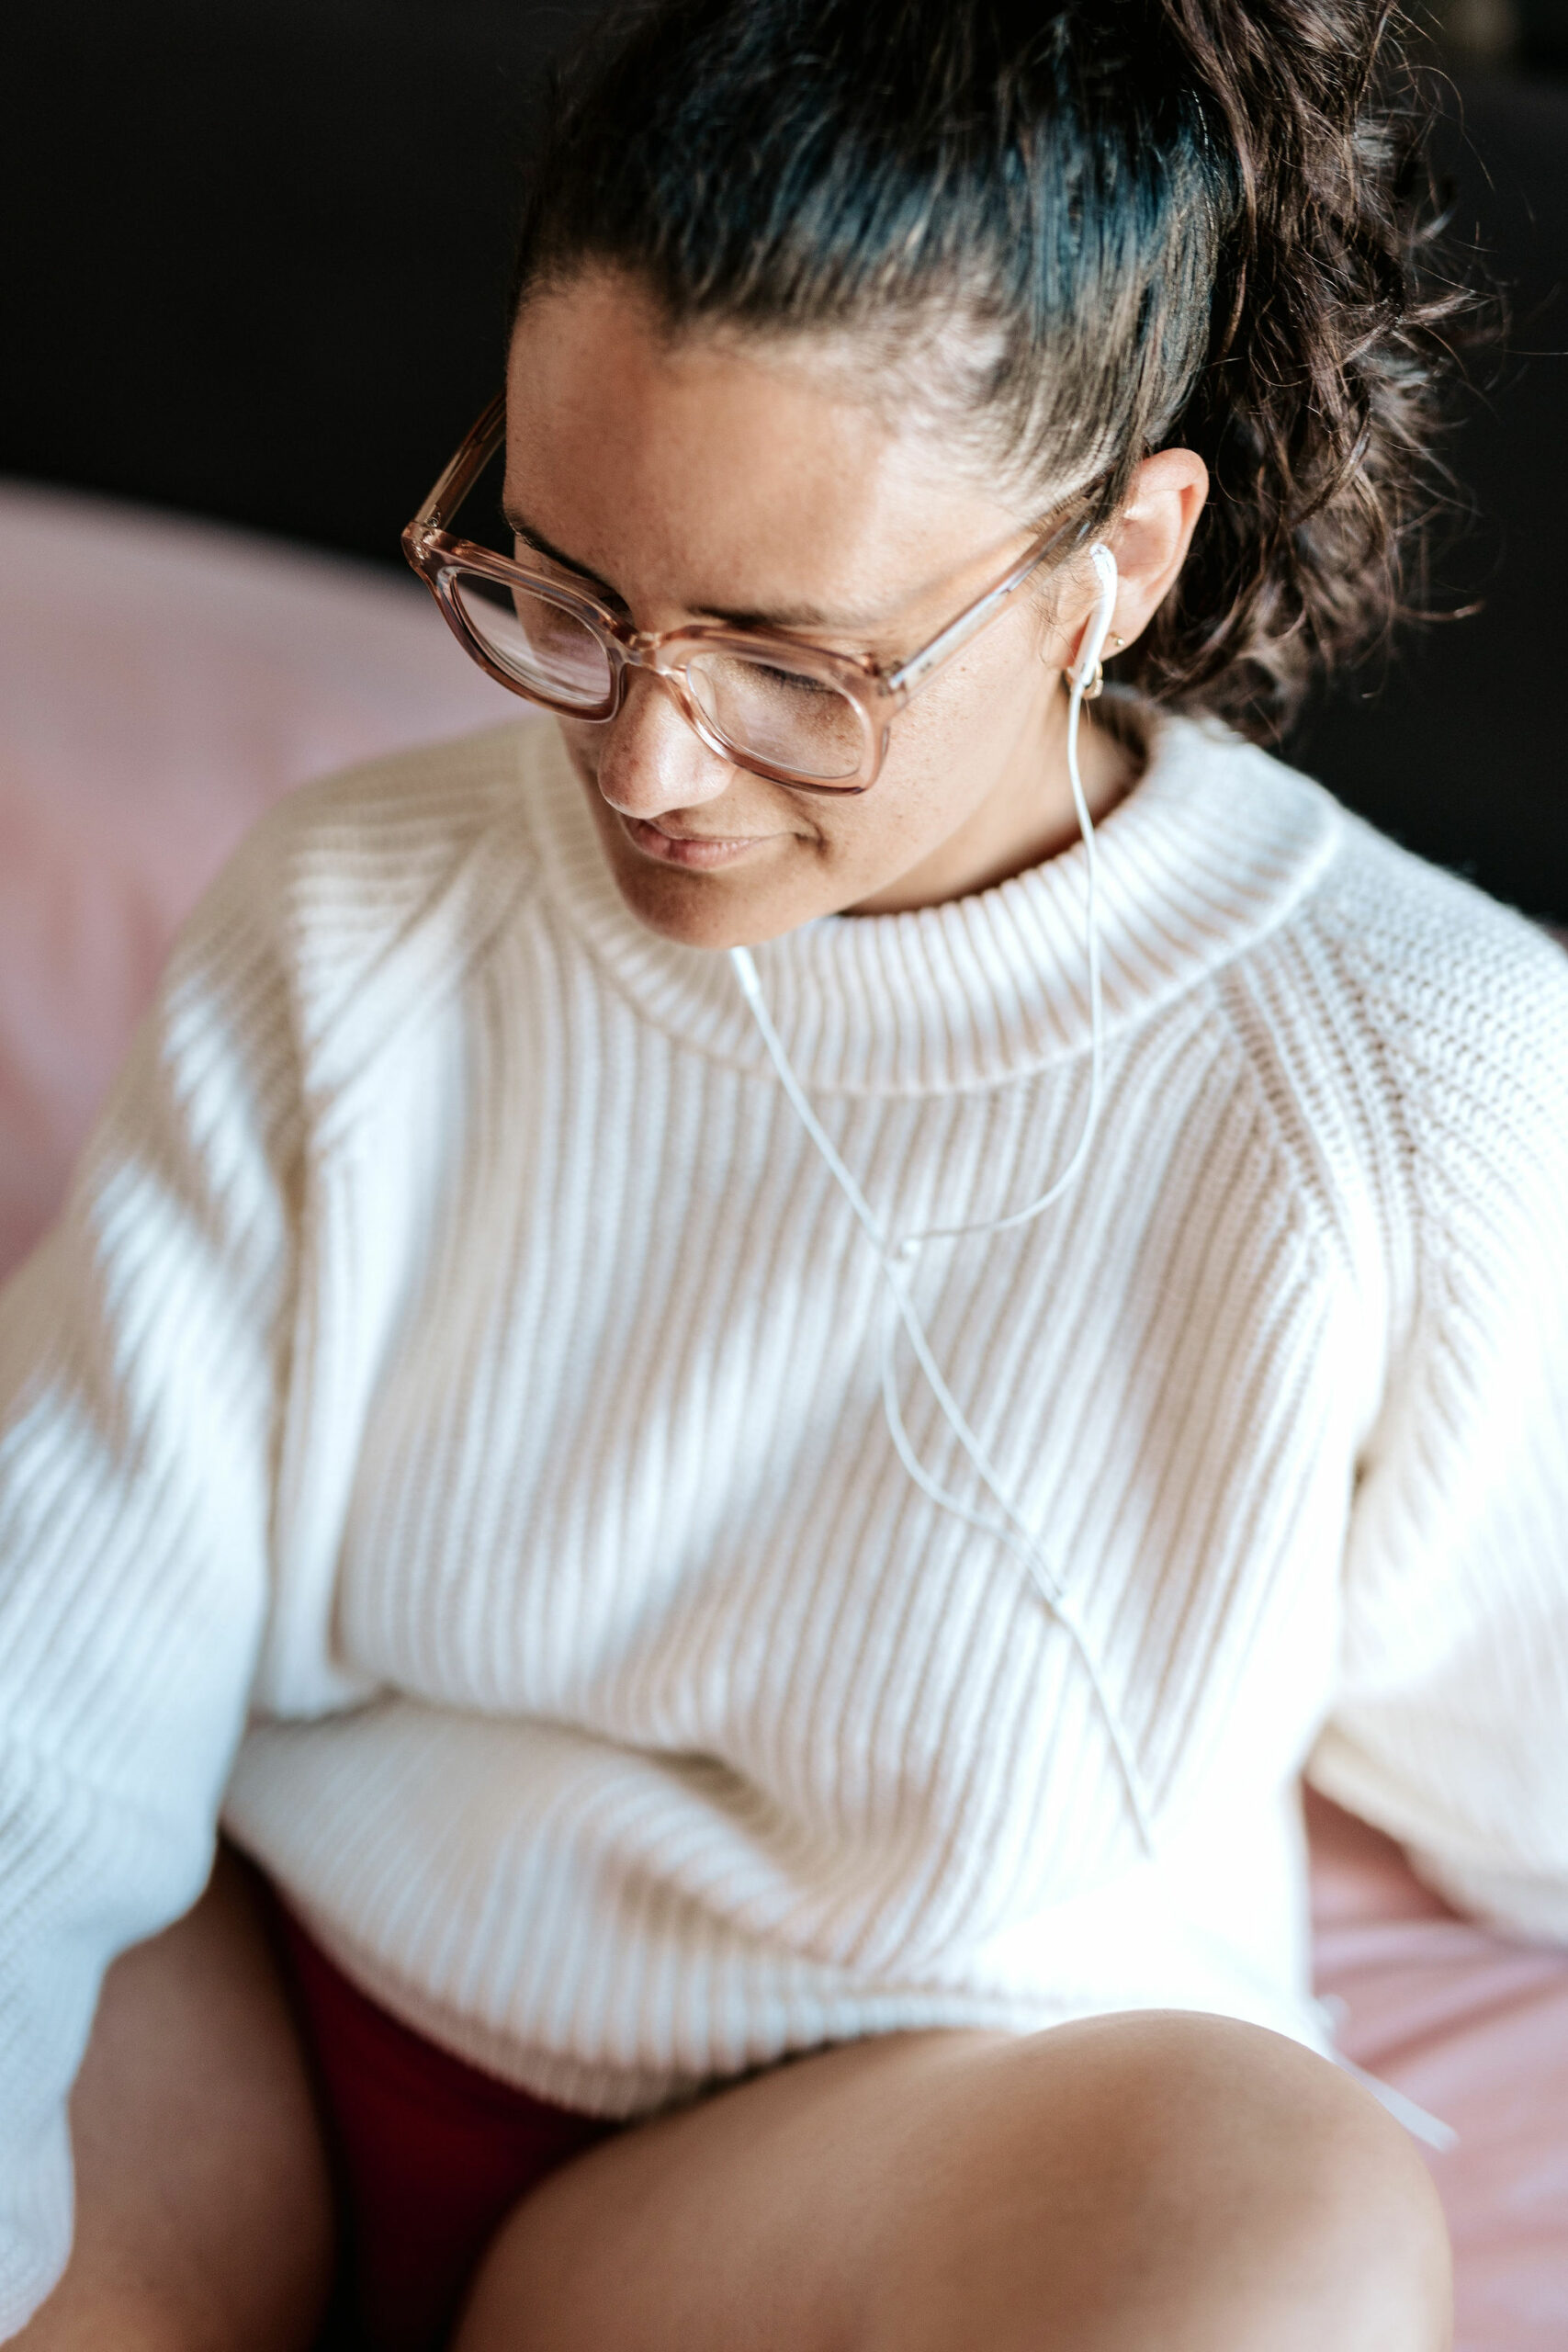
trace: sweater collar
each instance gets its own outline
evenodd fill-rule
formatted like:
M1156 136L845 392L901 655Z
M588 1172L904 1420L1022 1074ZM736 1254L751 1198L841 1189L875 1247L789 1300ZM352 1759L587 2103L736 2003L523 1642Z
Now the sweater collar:
M773 1017L802 1081L827 1092L913 1094L990 1084L1032 1072L1085 1050L1090 1037L1084 915L1085 854L1081 843L997 887L930 909L892 915L823 918L752 951ZM1214 723L1141 713L1150 746L1144 776L1096 831L1104 1008L1107 1035L1156 1011L1269 931L1302 897L1331 856L1339 820L1330 795ZM627 912L607 866L582 793L554 724L518 730L525 797L550 896L614 982L645 1018L693 1048L748 1069L766 1068L765 1054L726 956L662 940Z

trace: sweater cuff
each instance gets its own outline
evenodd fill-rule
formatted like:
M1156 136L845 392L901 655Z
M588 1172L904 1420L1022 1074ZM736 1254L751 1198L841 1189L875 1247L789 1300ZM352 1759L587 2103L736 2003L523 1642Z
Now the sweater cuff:
M60 2281L71 2253L73 2218L73 2185L67 2114L62 2106L45 2131L26 2149L0 2147L0 2342L18 2335Z

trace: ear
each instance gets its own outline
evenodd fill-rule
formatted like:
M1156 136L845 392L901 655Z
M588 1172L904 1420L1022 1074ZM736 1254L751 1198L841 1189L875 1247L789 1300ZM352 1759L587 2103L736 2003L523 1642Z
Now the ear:
M1134 472L1130 494L1116 526L1106 537L1118 566L1119 590L1111 629L1123 642L1109 651L1124 650L1143 631L1179 575L1210 486L1205 462L1192 450L1172 447L1142 459Z

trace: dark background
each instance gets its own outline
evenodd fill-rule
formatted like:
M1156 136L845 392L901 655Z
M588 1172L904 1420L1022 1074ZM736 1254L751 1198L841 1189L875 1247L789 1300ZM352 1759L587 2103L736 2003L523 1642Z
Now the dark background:
M516 179L538 113L541 62L595 12L590 0L54 0L13 19L6 36L6 133L0 156L6 350L0 375L0 469L156 503L397 562L399 532L502 372L504 284ZM1438 584L1450 604L1483 599L1482 615L1404 640L1393 661L1335 683L1287 749L1386 830L1532 912L1568 922L1568 795L1561 684L1568 636L1568 0L1523 0L1507 71L1457 69L1441 149L1455 187L1456 226L1479 242L1513 290L1512 351L1470 403L1452 456L1473 497L1477 520L1442 563Z

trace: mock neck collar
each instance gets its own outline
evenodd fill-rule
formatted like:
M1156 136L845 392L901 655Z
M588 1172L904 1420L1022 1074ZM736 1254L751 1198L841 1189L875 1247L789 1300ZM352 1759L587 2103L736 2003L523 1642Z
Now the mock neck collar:
M828 1093L916 1094L993 1084L1041 1069L1088 1049L1089 1026L1084 909L1086 855L1081 842L1005 883L931 908L904 913L823 918L752 950L772 1017L802 1082ZM1142 712L1149 747L1145 774L1096 830L1104 1012L1108 1036L1157 1010L1274 927L1307 890L1331 856L1340 820L1330 795L1216 724ZM558 730L552 724L518 730L525 800L549 895L621 993L650 1022L692 1048L750 1071L767 1068L766 1056L726 955L667 941L639 923L622 901Z

